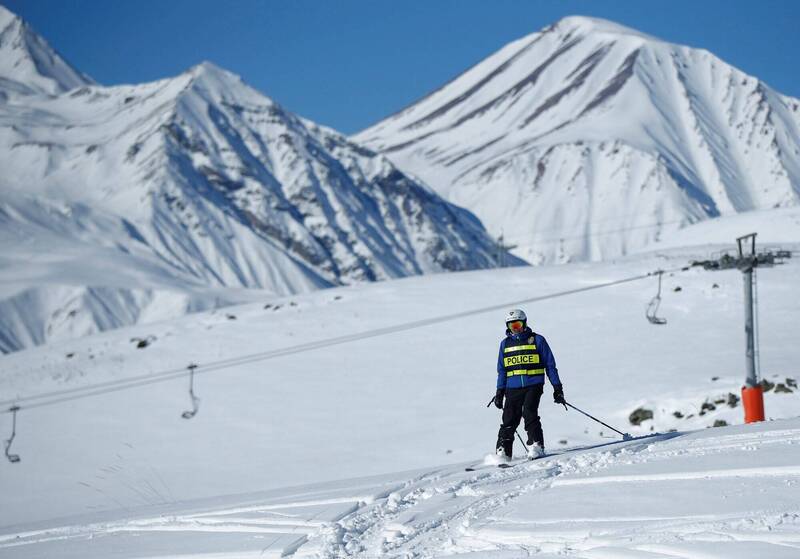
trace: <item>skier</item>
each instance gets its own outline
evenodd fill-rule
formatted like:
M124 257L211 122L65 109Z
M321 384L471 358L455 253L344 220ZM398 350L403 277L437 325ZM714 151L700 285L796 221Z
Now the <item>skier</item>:
M535 333L528 327L526 314L521 309L513 309L506 316L506 335L500 344L497 366L497 388L494 400L496 407L503 410L502 423L498 434L496 454L504 460L511 459L515 433L521 419L524 418L529 458L536 458L544 455L544 438L538 410L539 402L544 390L544 377L546 373L553 387L553 396L556 404L565 404L563 387L559 378L554 357L544 337Z

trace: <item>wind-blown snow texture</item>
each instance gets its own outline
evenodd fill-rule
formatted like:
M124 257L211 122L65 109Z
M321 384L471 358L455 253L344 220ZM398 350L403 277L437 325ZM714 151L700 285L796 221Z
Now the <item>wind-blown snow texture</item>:
M421 183L401 173L384 157L357 145L336 132L296 116L242 82L239 77L206 62L174 78L141 85L102 88L72 69L20 20L0 6L0 168L0 223L4 255L23 238L36 245L37 253L19 250L19 258L5 260L4 274L11 279L30 274L27 257L38 259L42 249L59 261L65 281L32 282L29 276L3 294L3 305L22 308L28 315L25 322L5 320L0 331L0 350L9 351L51 339L48 325L59 315L69 316L68 299L93 298L109 312L95 313L85 304L78 310L89 318L59 331L74 336L138 321L166 283L181 302L170 305L173 309L208 308L242 296L198 296L198 288L257 288L279 296L333 285L494 266L496 247L475 216L445 201ZM83 272L110 256L114 269L100 276ZM144 258L158 281L142 283L141 263ZM52 238L58 238L58 252L46 249ZM181 283L196 289L179 293Z
M506 240L519 246L514 253L533 263L612 258L652 243L666 232L713 216L797 204L800 199L800 101L777 93L761 81L734 68L707 51L671 44L605 20L570 16L541 31L512 42L423 99L354 136L356 140L389 156L399 167L420 177L451 201L475 211L492 234L504 233Z

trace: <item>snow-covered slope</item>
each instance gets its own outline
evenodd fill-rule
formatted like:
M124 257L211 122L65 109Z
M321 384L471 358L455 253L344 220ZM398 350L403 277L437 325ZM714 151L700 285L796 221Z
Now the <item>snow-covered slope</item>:
M757 232L757 246L763 249L797 243L800 238L800 206L745 212L729 216L712 218L664 235L658 242L652 245L650 250L720 244L725 244L736 238L753 232Z
M514 252L533 263L611 258L650 244L664 233L713 216L797 204L800 199L800 101L777 93L761 81L732 67L707 51L671 44L605 20L577 16L565 18L541 31L512 42L423 99L354 136L355 140L388 155L400 168L422 178L450 200L474 211L493 234L503 233L506 241L519 246Z
M163 371L176 371L164 381L114 392L38 408L39 400L20 400L16 439L11 449L22 457L20 465L1 464L0 488L7 506L0 507L0 526L67 515L291 486L478 460L495 445L499 413L485 404L494 393L497 348L508 303L577 290L581 291L524 305L534 328L546 336L555 353L568 401L612 425L636 435L741 423L743 415L738 397L744 376L742 277L738 271L708 272L695 268L665 276L660 313L669 321L665 326L651 326L643 313L658 284L653 277L588 291L584 289L660 269L678 269L725 247L719 245L657 251L612 262L440 274L320 291L275 301L194 314L183 319L111 331L78 340L63 341L0 357L0 412L18 398L114 382ZM765 395L768 419L796 416L799 403L796 332L800 301L796 296L800 262L792 258L785 265L758 272L762 376L777 386ZM549 450L605 442L612 432L579 414L553 405L548 387L540 409ZM186 366L199 363L194 384L200 412L189 422L179 416L191 407ZM635 427L628 417L639 407L653 414ZM0 433L10 434L10 414L0 413ZM724 220L712 220L730 231Z
M97 514L46 524L0 529L0 554L26 559L52 556L89 559L122 556L173 558L313 557L319 559L398 557L511 558L532 556L545 557L662 559L666 557L700 557L710 559L795 558L800 552L800 516L798 512L800 465L800 419L790 419L755 425L648 436L629 442L599 444L501 470L494 467L466 473L462 464L381 476L147 507L114 514Z
M290 113L225 70L205 62L176 77L142 85L110 87L86 85L59 95L10 96L0 104L0 223L6 251L14 248L18 256L4 265L5 303L30 314L25 321L3 326L0 349L7 351L50 339L47 325L59 316L70 316L70 300L90 289L111 313L102 319L83 305L89 320L61 329L61 333L81 334L129 323L147 314L129 288L148 293L163 289L164 283L205 288L250 288L281 296L333 285L494 266L496 247L475 216L441 199L423 184L402 174L385 158L351 142L343 136ZM38 274L26 268L26 252L14 246L23 237L58 261L70 254L61 271L65 281L30 282ZM142 257L148 259L161 279L155 284L128 285L147 277L137 272ZM90 273L102 252L114 254L115 267L100 276ZM181 300L194 300L192 304L174 303L171 308L207 308L215 304L194 295L178 294ZM119 299L129 300L124 312L114 312ZM59 251L48 250L50 239L57 237ZM17 19L9 27L31 31ZM20 82L30 75L20 70Z
M132 225L120 216L92 209L86 204L73 204L43 199L21 199L7 192L0 195L0 346L4 353L55 340L69 339L111 328L172 318L191 312L237 303L265 300L275 296L275 291L211 286L153 253L145 243L131 239ZM293 282L295 289L301 285L299 275ZM308 281L306 291L319 286Z
M742 407L736 400L744 375L741 274L735 271L711 273L696 268L664 278L663 326L649 326L642 313L657 284L652 278L522 305L555 350L568 401L640 439L614 445L611 431L553 403L549 387L540 407L548 450L562 455L503 472L492 467L467 474L465 464L480 464L495 442L499 411L484 406L494 392L496 355L505 303L604 284L658 268L675 268L719 250L719 246L647 254L614 262L434 275L320 291L264 305L248 305L36 348L0 357L0 390L4 398L75 389L175 368L179 374L168 381L36 408L37 400L22 400L12 452L21 455L21 463L0 462L0 554L16 557L105 557L113 551L143 557L219 554L215 557L276 556L296 551L296 556L434 556L481 551L494 558L536 551L579 557L657 557L658 551L686 557L701 549L710 557L777 557L797 542L798 423L795 419L741 427ZM795 326L800 306L795 294L800 263L790 260L786 265L759 273L761 362L764 378L780 386L765 394L768 419L796 417L799 401ZM187 377L179 371L192 362L200 365L193 385L200 412L189 422L179 416L191 406ZM635 427L628 417L638 407L654 415ZM10 414L2 413L0 423L4 439L10 432ZM264 352L274 356L263 361L242 357ZM222 360L234 366L218 369L204 365ZM450 321L426 322L441 316L456 316Z
M76 70L48 45L46 41L34 31L28 24L0 4L0 104L11 95L23 95L35 93L46 94L58 94L77 87L94 83L90 78Z

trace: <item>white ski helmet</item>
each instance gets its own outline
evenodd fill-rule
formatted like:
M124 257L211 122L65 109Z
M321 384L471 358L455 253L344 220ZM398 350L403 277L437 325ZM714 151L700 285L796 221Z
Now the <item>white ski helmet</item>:
M520 321L527 322L527 317L524 311L520 309L513 309L507 313L505 321L507 323L515 321Z

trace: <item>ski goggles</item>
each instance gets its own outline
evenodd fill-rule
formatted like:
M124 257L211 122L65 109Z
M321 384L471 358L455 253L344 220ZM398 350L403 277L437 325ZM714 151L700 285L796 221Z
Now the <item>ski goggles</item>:
M508 322L507 327L512 331L518 331L523 329L524 327L524 322L522 321L517 320L517 321Z

